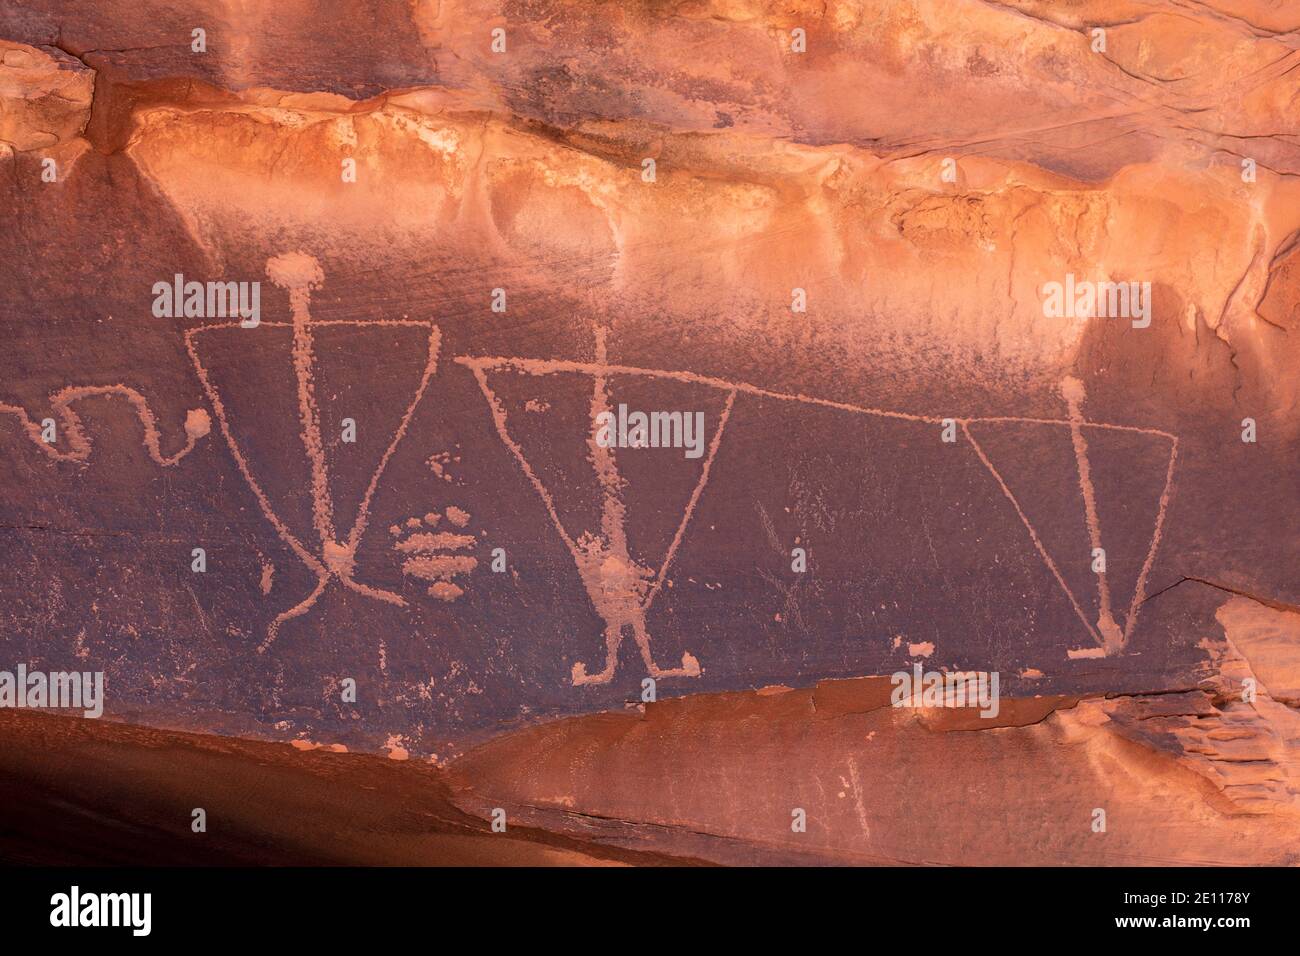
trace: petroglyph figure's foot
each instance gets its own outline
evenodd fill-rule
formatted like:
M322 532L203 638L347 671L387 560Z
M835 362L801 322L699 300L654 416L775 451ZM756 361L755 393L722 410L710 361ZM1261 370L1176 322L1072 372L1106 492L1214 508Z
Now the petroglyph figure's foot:
M655 663L651 650L651 639L645 626L643 615L639 615L632 622L634 635L647 671L653 678L670 677L698 677L701 672L698 660L688 652L683 654L681 667L673 669L661 669Z
M650 639L641 619L630 622L648 674L656 679L666 677L699 677L701 670L698 660L688 652L683 654L681 668L663 669L657 666L650 653ZM622 625L614 624L606 628L606 663L604 669L596 674L588 674L584 663L578 662L573 665L571 676L573 686L610 683L616 670L618 651L622 641Z
M578 662L573 665L571 676L573 686L580 686L592 684L604 684L609 682L613 675L613 671L610 667L597 674L587 675L585 664Z
M617 653L622 641L622 625L618 623L611 623L606 626L605 632L606 646L606 663L604 669L597 674L588 675L584 664L580 662L574 663L571 674L573 686L580 686L590 684L603 684L611 682L617 663Z
M652 663L648 669L650 676L655 678L676 677L699 677L702 671L698 661L693 655L688 652L683 654L681 668L662 669ZM571 676L573 686L593 685L609 683L612 679L614 672L613 666L608 666L598 674L587 675L585 664L578 662L573 665Z
M665 670L652 665L650 669L650 675L655 678L666 677L698 677L702 672L698 661L691 653L687 652L682 655L682 666L678 668Z

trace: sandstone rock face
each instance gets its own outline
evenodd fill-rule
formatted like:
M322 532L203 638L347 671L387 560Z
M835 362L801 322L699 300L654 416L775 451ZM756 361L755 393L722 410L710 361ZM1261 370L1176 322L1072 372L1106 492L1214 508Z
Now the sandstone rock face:
M576 718L530 729L487 743L452 765L459 804L486 817L493 807L507 807L511 819L626 850L673 846L682 854L723 863L804 863L828 860L864 864L1129 865L1295 865L1300 806L1300 768L1295 747L1300 721L1284 690L1262 693L1247 705L1239 696L1245 681L1285 689L1287 681L1270 660L1269 648L1280 638L1294 649L1297 619L1238 597L1223 610L1231 650L1189 690L1087 699L1041 696L1007 702L996 719L984 719L975 708L913 710L890 707L890 682L881 679L829 682L807 690L785 688L664 702L636 713ZM1105 835L1080 824L1107 808ZM807 815L807 831L791 830L791 812Z
M10 150L27 151L53 147L78 138L88 123L94 83L94 73L80 61L56 49L43 50L0 40L0 143Z
M332 745L440 764L469 813L500 806L583 841L724 862L1296 862L1300 540L1300 8L1254 0L1164 2L549 2L97 3L34 0L0 10L0 537L0 668L104 671L109 718L156 727ZM889 674L923 670L1000 675L1000 715L890 706ZM674 448L598 441L600 414L678 413Z

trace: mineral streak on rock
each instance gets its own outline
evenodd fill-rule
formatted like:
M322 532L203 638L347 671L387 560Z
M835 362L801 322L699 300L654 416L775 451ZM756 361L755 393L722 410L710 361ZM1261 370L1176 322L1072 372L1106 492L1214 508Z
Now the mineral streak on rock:
M393 838L370 850L347 823L368 795L330 798L337 855L277 820L284 861L420 862L422 854L472 850L493 807L537 829L478 858L486 862L1293 863L1300 836L1300 485L1300 6L1263 0L1011 0L588 2L570 0L354 0L344 5L29 0L0 10L0 668L105 670L109 730L14 714L5 739L149 754L166 727L234 737L223 766L238 781L266 758L314 788L346 750L382 780L380 803L423 795L439 836L412 848ZM620 407L704 416L702 453L596 441L596 416ZM998 716L970 708L890 706L890 674L1000 674ZM152 313L152 287L185 277L213 289L259 284L260 321L195 304ZM39 776L27 744L0 752L15 780ZM213 857L263 860L264 849L235 840ZM196 754L218 745L203 736L167 744ZM339 700L341 674L357 682L356 701ZM169 777L146 755L152 788Z

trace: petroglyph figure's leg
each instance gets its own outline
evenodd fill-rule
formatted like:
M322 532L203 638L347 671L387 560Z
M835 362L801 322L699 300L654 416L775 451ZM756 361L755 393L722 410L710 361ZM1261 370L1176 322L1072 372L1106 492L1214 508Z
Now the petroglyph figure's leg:
M339 577L340 581L349 589L370 598L403 607L407 606L405 599L395 592L366 585L359 582L350 577Z
M1164 484L1159 502L1155 526L1148 553L1141 569L1130 607L1125 622L1123 637L1126 642L1135 627L1140 607L1146 597L1146 583L1155 559L1160 542L1173 488L1173 478L1178 449L1178 438L1172 438L1170 453Z
M997 484L1020 518L1041 558L1054 577L1090 636L1100 644L1104 642L1090 621L1050 555L1032 524L1029 520L1019 502L999 472L969 429L969 422L964 420L959 423L964 436L970 443L971 447Z
M314 589L303 601L286 611L281 613L270 623L266 640L258 648L258 654L264 653L277 638L280 625L285 621L302 615L314 605L323 592L329 581L329 575L325 574L320 576Z
M695 677L700 675L700 667L697 659L688 652L683 654L681 667L672 669L661 669L655 663L652 657L650 645L650 639L642 617L638 616L632 623L635 637L648 673L655 678L680 676L687 677Z
M572 686L579 686L589 684L603 684L611 682L617 663L617 653L622 641L622 624L608 623L605 630L607 653L605 668L599 673L592 675L587 675L585 664L578 662L574 664L572 671Z
M1085 518L1091 546L1094 554L1103 549L1102 536L1088 454L1088 448L1082 427L1086 422L1081 408L1086 396L1082 382L1072 377L1067 377L1061 381L1061 393L1067 404L1071 438L1076 460L1080 489L1085 509ZM1125 639L1113 615L1106 572L1102 569L1096 572L1099 602L1099 613L1096 627L1107 655L1122 650Z

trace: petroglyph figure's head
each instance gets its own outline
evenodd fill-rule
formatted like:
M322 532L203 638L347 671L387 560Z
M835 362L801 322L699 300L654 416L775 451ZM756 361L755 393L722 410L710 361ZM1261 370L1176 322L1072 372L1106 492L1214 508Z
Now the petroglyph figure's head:
M273 283L283 288L291 290L305 290L317 288L323 283L324 273L317 259L307 254L300 252L288 252L272 258L267 262L267 274Z
M1081 405L1086 397L1086 391L1082 381L1072 376L1067 376L1060 382L1060 391L1066 402L1071 405Z

